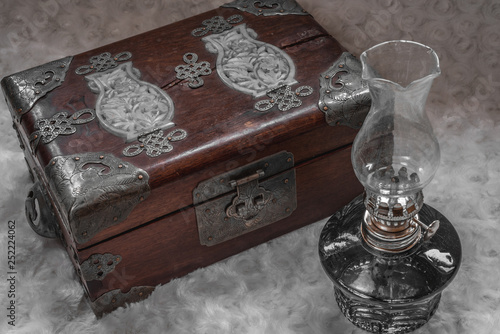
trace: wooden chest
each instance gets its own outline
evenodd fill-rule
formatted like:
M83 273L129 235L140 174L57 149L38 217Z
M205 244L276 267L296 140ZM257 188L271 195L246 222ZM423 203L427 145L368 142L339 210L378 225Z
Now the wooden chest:
M269 1L238 0L214 10L165 27L78 55L62 59L3 78L2 85L34 183L26 201L26 219L36 232L47 237L59 237L68 251L94 312L99 315L148 296L156 286L330 215L362 191L353 173L350 162L351 143L368 110L369 98L367 87L360 79L360 63L350 55L293 0Z

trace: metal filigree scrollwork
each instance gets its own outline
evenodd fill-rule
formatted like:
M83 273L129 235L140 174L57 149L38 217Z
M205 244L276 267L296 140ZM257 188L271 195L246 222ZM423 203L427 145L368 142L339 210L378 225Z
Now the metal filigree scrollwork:
M295 76L295 66L291 58L281 49L271 44L256 40L257 35L255 31L246 27L246 24L242 24L229 31L216 35L207 36L202 39L205 43L207 51L218 54L216 66L217 72L222 81L229 87L243 93L257 97L264 96L267 91L277 88L283 85L291 85L296 83Z
M17 118L31 110L36 101L47 94L47 93L61 85L65 78L68 69L73 57L68 57L55 61L30 69L14 74L2 80L2 86L6 97L11 106L11 110L15 111L14 116Z
M112 290L105 293L99 297L95 300L90 302L91 307L97 317L102 317L105 313L109 313L118 308L126 306L126 304L131 303L137 302L141 300L145 299L154 291L155 287L149 286L139 286L137 287L132 287L129 291L125 293L118 289Z
M206 76L212 73L210 62L204 61L197 63L198 58L197 54L193 53L187 53L182 57L186 65L179 65L174 69L177 73L177 78L181 80L189 79L188 86L194 89L203 86L204 80L199 76Z
M118 263L122 260L121 256L108 253L104 254L94 254L90 256L87 260L82 263L80 267L83 278L87 281L98 280L103 280L107 275L113 271Z
M187 137L187 132L181 129L177 129L172 131L165 136L163 130L156 130L150 133L144 134L138 137L139 144L134 144L127 147L123 150L123 155L130 157L136 156L140 154L145 150L147 155L150 157L156 157L164 153L167 153L173 150L173 146L169 143L179 141Z
M34 128L37 130L30 135L30 143L32 151L35 151L40 141L45 144L46 144L52 141L60 135L70 135L76 132L77 128L73 125L79 125L87 123L91 121L95 118L95 112L91 109L82 109L69 116L67 112L59 112L51 118L38 119L35 123ZM87 115L91 115L83 119L82 116L87 114Z
M368 87L365 81L361 79L362 65L351 53L344 52L338 60L326 71L320 75L320 99L318 103L319 108L325 115L326 120L329 125L333 126L343 124L355 128L360 128L370 108L371 100Z
M200 37L205 35L210 32L217 34L224 32L224 31L232 29L234 24L241 22L243 20L243 16L239 15L233 15L228 18L229 19L225 19L221 16L216 16L201 22L204 27L197 28L192 31L191 34L196 37Z
M277 15L287 15L291 14L298 15L309 15L295 0L236 0L230 3L222 5L221 7L226 7L239 9L239 10L253 14L257 16L262 15L266 16Z
M64 213L68 219L70 229L76 242L82 244L88 241L99 232L111 226L118 224L126 219L136 205L147 198L150 194L149 179L147 172L117 158L111 154L95 152L54 157L48 164L45 169L50 188L54 191Z
M270 97L270 100L264 100L260 101L255 104L255 109L262 112L268 111L276 105L280 111L287 111L292 108L298 107L302 105L302 101L297 97L301 97L311 95L313 92L313 88L309 86L304 86L298 87L293 93L290 86L282 86L267 93L267 96Z
M86 65L78 67L75 71L76 74L83 75L93 72L94 70L97 72L103 72L113 68L117 67L119 61L124 61L129 59L133 56L130 52L126 51L125 52L121 52L112 57L110 52L106 52L96 56L91 57L90 60L91 65Z

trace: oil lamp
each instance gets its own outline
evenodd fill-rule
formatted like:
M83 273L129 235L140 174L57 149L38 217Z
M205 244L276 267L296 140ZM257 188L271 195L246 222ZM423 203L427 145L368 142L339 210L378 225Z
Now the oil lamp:
M398 40L381 43L361 53L362 77L368 84L372 103L368 114L353 144L351 159L355 174L365 189L364 193L330 218L321 233L319 245L320 259L327 274L334 283L334 291L337 302L344 315L357 326L375 333L404 333L414 330L427 322L437 309L442 291L456 275L461 261L461 247L457 232L446 218L424 202L422 189L431 181L439 165L440 149L424 107L432 82L440 73L438 56L431 48L415 42Z

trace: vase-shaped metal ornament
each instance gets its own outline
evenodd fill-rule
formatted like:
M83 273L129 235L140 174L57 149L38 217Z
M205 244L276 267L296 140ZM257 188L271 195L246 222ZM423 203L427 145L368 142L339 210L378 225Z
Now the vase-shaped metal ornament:
M140 80L140 72L132 66L132 62L126 62L104 72L98 72L85 77L91 90L98 95L95 110L101 126L114 135L122 137L128 142L133 141L141 135L159 129L165 129L175 125L172 121L174 114L174 104L169 95L160 88L150 83Z
M329 220L322 232L319 245L321 261L326 272L334 283L336 300L345 316L354 324L366 330L376 333L406 333L424 325L436 311L443 290L456 275L461 261L461 248L458 234L448 220L438 212L424 203L422 189L430 182L438 167L440 158L439 146L424 108L433 79L440 74L439 61L434 51L428 47L418 43L407 41L392 41L379 44L364 52L360 58L363 66L362 77L367 82L371 97L370 110L354 142L351 157L355 174L365 188L364 196L360 196Z
M228 86L238 91L257 97L264 96L269 91L284 85L291 85L296 83L295 76L295 66L292 60L284 51L273 45L260 41L256 40L257 36L254 30L247 28L245 23L219 34L214 34L203 38L206 47L209 51L218 55L216 64L217 72L222 81Z

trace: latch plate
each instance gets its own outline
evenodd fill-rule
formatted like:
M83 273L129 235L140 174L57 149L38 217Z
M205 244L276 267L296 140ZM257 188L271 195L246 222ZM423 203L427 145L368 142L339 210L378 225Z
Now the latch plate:
M201 245L212 246L234 238L278 221L289 216L297 208L295 173L293 155L284 151L230 171L202 182L194 189L193 196Z

